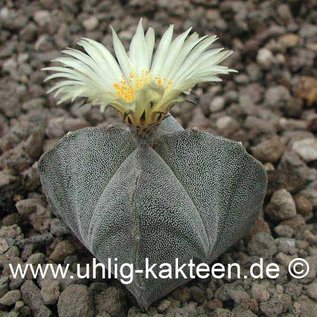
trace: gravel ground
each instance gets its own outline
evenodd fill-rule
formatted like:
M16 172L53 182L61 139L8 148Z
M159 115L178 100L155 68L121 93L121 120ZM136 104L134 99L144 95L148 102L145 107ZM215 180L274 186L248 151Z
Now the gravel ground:
M188 317L194 316L230 317L278 316L285 317L317 317L317 311L317 119L317 71L316 66L317 44L317 0L263 1L222 1L214 0L102 1L52 0L22 1L2 1L0 8L0 57L1 61L0 108L0 316L65 316ZM232 68L238 69L239 73L226 77L221 85L203 85L194 90L191 98L197 105L188 102L174 107L173 112L178 120L186 127L196 127L240 141L267 168L269 179L268 191L261 216L245 238L217 260L223 264L238 262L244 272L262 256L265 263L278 263L281 273L277 279L224 279L195 280L176 290L165 298L153 304L146 313L140 311L131 295L115 280L82 280L69 278L54 280L50 277L33 280L31 276L15 279L10 278L9 264L26 263L61 263L74 268L76 262L89 263L93 258L75 237L71 235L63 223L51 213L41 189L37 169L39 156L67 132L88 126L112 123L118 120L113 111L108 110L102 115L97 108L78 107L79 103L56 106L55 98L46 95L43 80L46 74L40 70L66 46L73 46L81 36L91 37L111 47L110 22L126 42L130 39L141 16L145 24L154 26L157 33L161 33L169 23L173 23L178 33L191 26L201 34L216 33L220 38L218 45L233 49L235 53L228 62ZM310 265L309 275L302 279L293 279L287 272L288 263L295 257L303 257Z

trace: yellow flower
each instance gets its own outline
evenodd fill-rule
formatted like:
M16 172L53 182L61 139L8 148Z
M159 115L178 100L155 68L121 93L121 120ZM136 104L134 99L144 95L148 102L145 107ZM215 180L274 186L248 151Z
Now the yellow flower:
M233 52L220 49L208 49L217 38L216 36L207 36L199 37L196 32L189 36L190 29L173 39L173 24L169 27L163 35L154 54L155 37L153 28L149 28L145 34L141 19L135 34L132 39L128 54L116 33L112 28L115 57L102 44L90 39L83 38L77 44L83 47L85 52L69 48L63 51L67 56L55 59L54 62L59 62L63 65L43 68L54 73L47 77L45 81L56 78L60 79L48 92L55 91L55 95L60 97L60 102L72 100L78 97L86 97L92 104L99 105L102 111L109 105L116 109L121 115L123 120L139 128L146 128L162 121L173 105L183 100L182 95L188 93L192 87L201 82L216 82L221 80L217 75L235 71L219 64Z

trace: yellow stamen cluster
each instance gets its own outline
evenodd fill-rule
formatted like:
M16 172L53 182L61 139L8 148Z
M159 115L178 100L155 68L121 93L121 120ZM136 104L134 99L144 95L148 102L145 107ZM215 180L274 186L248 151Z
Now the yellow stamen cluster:
M153 77L149 71L145 71L138 75L134 72L129 74L129 80L123 79L119 82L112 84L116 92L117 97L123 100L128 103L132 103L135 99L136 91L141 89L146 86L152 83L162 88L167 89L172 85L171 81L157 76Z

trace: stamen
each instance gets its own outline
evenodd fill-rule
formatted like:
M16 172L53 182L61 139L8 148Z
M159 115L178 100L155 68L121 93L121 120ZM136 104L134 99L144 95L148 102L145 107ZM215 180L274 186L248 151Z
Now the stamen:
M116 92L117 97L123 99L125 102L130 103L134 101L135 97L136 91L141 89L150 84L150 83L154 83L158 86L165 89L170 89L173 82L157 76L153 78L152 74L147 70L138 75L133 72L129 73L129 83L124 78L119 82L112 84Z

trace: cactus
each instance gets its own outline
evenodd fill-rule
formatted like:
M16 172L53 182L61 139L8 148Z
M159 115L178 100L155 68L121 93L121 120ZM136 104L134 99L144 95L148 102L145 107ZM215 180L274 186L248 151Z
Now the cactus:
M117 264L132 263L136 269L144 269L144 259L149 258L152 263L174 263L177 256L180 263L189 263L191 258L199 262L211 263L231 245L243 236L257 217L262 204L266 189L266 174L260 163L247 153L239 143L203 132L184 130L177 126L172 130L174 118L167 118L168 122L155 135L150 146L134 138L130 131L115 127L107 129L98 127L82 129L68 134L52 149L47 152L40 160L39 167L43 187L53 211L65 221L80 240L101 262L106 264L108 258L118 258ZM147 279L136 273L133 282L126 287L133 293L141 307L147 308L151 303L187 281L183 279ZM164 129L168 124L170 129Z
M194 130L184 130L168 112L171 106L179 100L179 95L199 81L215 79L215 73L225 73L231 70L216 64L229 54L218 56L219 52L204 52L206 57L216 56L215 67L210 73L197 64L192 74L196 79L187 78L186 85L176 89L171 88L172 83L165 84L164 79L154 79L149 71L139 73L138 77L114 84L114 92L107 94L101 92L98 68L93 74L92 68L103 58L109 62L104 67L111 65L108 54L95 43L87 40L84 45L92 59L73 51L67 51L74 58L60 59L66 66L48 68L59 73L51 75L49 79L61 77L67 78L54 86L58 93L64 94L63 100L73 99L81 95L103 106L109 103L120 113L128 127L101 127L85 128L68 134L56 145L42 156L39 163L40 176L44 191L52 209L57 216L61 217L74 233L99 261L107 265L109 258L117 258L117 265L132 263L135 270L144 270L146 259L158 266L163 263L175 263L175 258L179 258L179 263L200 262L211 263L231 245L244 235L257 217L265 196L267 180L265 171L260 163L247 153L240 143L207 133ZM154 301L188 281L181 276L177 279L147 278L141 274L134 274L133 282L126 286L133 293L141 307L146 308ZM171 42L169 29L168 38L164 35L162 40L165 44L157 48L161 63L170 63L170 71L175 71L176 62L162 59L162 51L167 40L171 46L171 53L179 49L179 58L195 60L198 46L206 40L193 36L184 42L188 32ZM125 63L123 49L114 33L116 52L123 71L132 63L135 44L133 40L129 63ZM144 44L143 24L139 24L136 36L143 44L152 45L151 32ZM208 46L208 40L201 49L201 55ZM155 61L151 69L155 74ZM202 71L200 78L195 71ZM80 67L80 71L68 67ZM187 48L187 55L183 56ZM191 50L195 50L192 57Z

